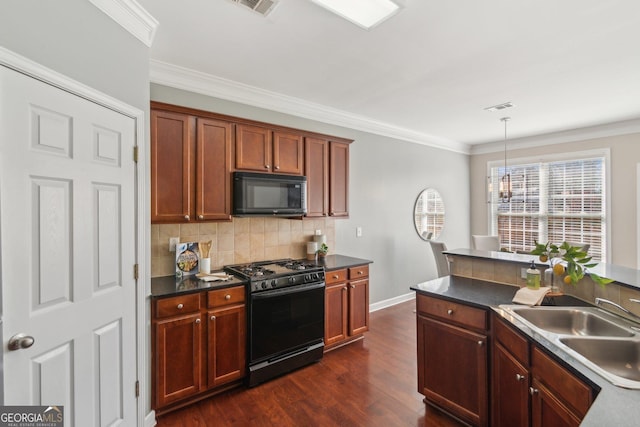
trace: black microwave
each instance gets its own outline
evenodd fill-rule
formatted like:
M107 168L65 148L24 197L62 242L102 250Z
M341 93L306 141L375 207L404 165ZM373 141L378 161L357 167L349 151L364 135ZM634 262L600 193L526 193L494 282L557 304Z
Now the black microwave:
M233 216L301 216L306 214L306 192L307 188L306 177L260 173L234 172L233 177Z

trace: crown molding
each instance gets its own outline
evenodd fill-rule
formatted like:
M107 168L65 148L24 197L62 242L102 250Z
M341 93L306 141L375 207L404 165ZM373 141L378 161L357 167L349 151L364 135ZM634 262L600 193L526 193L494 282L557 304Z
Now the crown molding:
M520 138L508 139L509 149L523 149L542 146L553 145L599 138L603 138L627 134L640 133L640 118L580 128ZM471 149L470 155L486 154L504 151L505 140L475 145Z
M150 79L153 83L266 109L295 116L374 134L425 145L440 149L466 154L470 153L469 145L410 130L340 110L255 87L190 69L155 60L150 60Z
M88 0L95 6L121 26L149 47L152 45L156 30L159 24L157 20L152 16L140 5L134 0Z

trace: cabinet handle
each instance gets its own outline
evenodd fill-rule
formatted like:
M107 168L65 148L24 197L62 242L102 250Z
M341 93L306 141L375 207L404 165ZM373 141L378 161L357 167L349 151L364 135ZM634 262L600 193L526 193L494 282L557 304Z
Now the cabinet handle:
M177 306L177 309L183 309L184 305L181 303L180 302Z
M337 275L333 275L333 277L332 275L333 279L337 279L340 277Z
M230 294L226 294L224 298L226 300L230 300L231 298Z
M189 221L190 220L190 216L189 215L185 215L184 218L185 220Z
M358 275L362 275L363 273L363 271L358 271L357 273Z
M485 343L481 340L480 340L476 343L480 346L481 346Z
M347 291L347 287L346 286L342 288L342 291Z
M275 170L279 170L280 169L279 166L275 166Z
M516 377L517 381L521 381L525 379L525 376L524 376L520 374L516 374Z
M354 288L357 286L353 285L348 286L352 289L356 289Z
M200 320L199 318L195 320L196 325L197 324L200 324L201 322L201 318Z
M216 317L217 316L213 315L210 317L210 321L211 319L212 321L216 319Z
M447 312L448 315L453 315L453 311L452 309L448 309Z
M271 167L269 165L265 165L265 169L269 169Z
M529 392L531 396L532 396L539 393L539 390L532 387L529 387Z
M203 220L204 219L204 215L200 214L198 217L198 219Z

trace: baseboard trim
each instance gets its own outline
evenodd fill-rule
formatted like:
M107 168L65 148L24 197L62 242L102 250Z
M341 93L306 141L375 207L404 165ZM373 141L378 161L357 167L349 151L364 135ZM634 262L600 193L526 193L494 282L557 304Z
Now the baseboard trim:
M369 305L369 312L373 312L405 302L410 301L415 299L415 292L411 292L406 294L395 297L389 299L374 303Z

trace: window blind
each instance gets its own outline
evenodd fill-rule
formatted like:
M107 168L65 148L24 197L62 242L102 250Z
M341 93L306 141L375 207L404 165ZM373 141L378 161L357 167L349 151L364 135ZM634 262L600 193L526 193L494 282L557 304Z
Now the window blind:
M528 252L534 248L534 241L560 243L564 241L575 243L586 243L590 245L589 253L595 260L606 261L606 226L605 157L594 157L582 159L515 164L508 167L491 167L488 185L492 234L500 235L500 245L508 250ZM512 186L512 197L510 203L499 198L499 180L506 172L510 173Z

